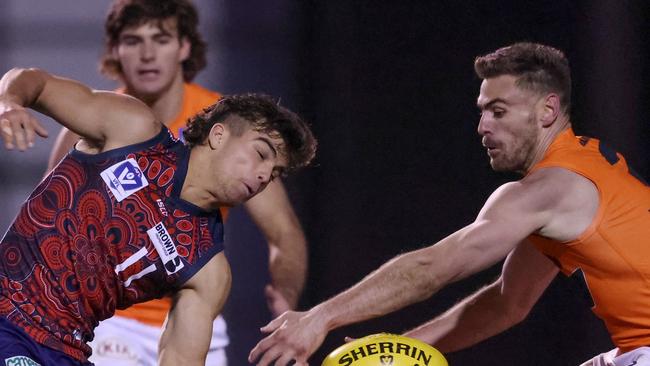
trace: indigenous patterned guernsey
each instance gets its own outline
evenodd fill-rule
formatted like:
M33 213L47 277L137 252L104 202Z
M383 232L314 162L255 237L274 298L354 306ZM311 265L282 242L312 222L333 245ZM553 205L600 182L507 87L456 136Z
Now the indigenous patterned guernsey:
M93 330L101 320L111 317L117 309L124 309L133 304L160 297L179 287L223 248L223 226L219 211L209 212L179 198L187 170L190 150L172 137L165 127L157 136L148 141L94 155L72 150L40 184L23 205L17 217L0 244L0 315L21 328L39 343L61 351L84 362L91 353L87 344L93 337Z
M216 102L222 95L204 88L197 84L189 83L184 83L183 88L182 109L176 117L168 126L171 133L177 138L182 140L182 132L186 125L188 119L195 115ZM116 315L133 319L157 327L162 327L163 324L171 305L171 300L167 297L160 299L156 299L142 303L137 304L125 310L117 310ZM220 314L218 318L218 323L214 325L213 333L219 333L220 339L218 344L224 348L228 343L224 322ZM227 208L222 206L221 211L223 222L227 217ZM118 91L124 94L124 89ZM213 340L212 346L216 345Z

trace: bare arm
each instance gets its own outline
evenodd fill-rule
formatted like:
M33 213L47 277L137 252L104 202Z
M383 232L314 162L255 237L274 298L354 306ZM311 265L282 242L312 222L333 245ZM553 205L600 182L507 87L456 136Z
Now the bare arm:
M292 359L297 359L297 365L303 365L321 343L329 330L345 325L383 315L429 297L442 287L484 269L502 259L530 234L543 231L551 238L569 238L585 229L592 218L585 213L586 202L597 201L597 192L591 183L573 173L560 169L549 169L536 172L521 181L506 184L493 193L473 223L431 246L399 256L385 264L351 288L304 313L287 312L264 327L263 332L274 332L257 344L248 357L251 361L261 357L258 365L267 365L277 358L276 365L284 365ZM575 189L589 187L589 194L580 195ZM581 222L582 227L578 227L574 222Z
M92 90L84 85L73 80L57 77L36 69L13 69L6 73L0 82L0 120L3 124L3 136L5 142L18 136L29 136L34 128L33 118L23 108L31 108L52 117L63 125L86 139L95 153L143 141L152 137L160 130L160 125L156 122L152 112L141 102L133 98L110 92ZM12 134L6 132L6 126L10 126Z
M60 131L57 137L48 159L48 163L46 173L52 170L59 162L74 146L78 142L81 137L63 126Z
M163 366L170 365L204 365L211 339L213 321L221 309L227 298L230 289L231 281L230 267L224 254L220 253L213 258L198 272L193 276L173 298L173 303L159 343L159 365Z
M469 347L509 328L522 321L559 271L557 267L547 258L533 247L531 243L524 241L512 252L508 256L503 267L502 274L498 280L465 299L440 316L404 334L416 338L433 345L443 353L455 351Z
M245 205L252 218L264 235L269 246L269 266L272 283L266 290L268 303L273 316L277 316L288 310L296 307L306 279L307 267L307 249L306 240L298 220L293 210L281 181L276 179L261 193L248 201Z

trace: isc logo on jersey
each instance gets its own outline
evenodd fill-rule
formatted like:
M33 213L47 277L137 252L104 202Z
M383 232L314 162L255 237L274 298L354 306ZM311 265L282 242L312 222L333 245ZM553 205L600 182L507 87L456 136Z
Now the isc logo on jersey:
M184 263L178 255L175 244L173 242L171 237L162 222L160 222L146 232L147 233L159 255L163 263L163 265L168 275L174 274L184 267Z
M133 157L115 164L101 172L101 176L112 192L117 201L119 202L134 193L147 186L148 182L144 176L137 163Z

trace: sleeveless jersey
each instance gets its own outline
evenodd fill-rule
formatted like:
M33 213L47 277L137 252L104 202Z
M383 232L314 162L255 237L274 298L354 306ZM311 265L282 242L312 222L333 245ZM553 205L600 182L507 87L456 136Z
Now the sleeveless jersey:
M531 171L547 167L561 167L581 175L590 180L598 190L600 203L594 220L581 236L573 241L561 243L536 235L529 237L535 246L557 263L563 273L569 275L577 269L582 270L594 303L593 311L605 324L614 343L624 352L643 346L650 346L650 187L627 164L623 157L598 140L585 137L576 137L569 128L559 135L549 148L545 156Z
M176 138L182 139L182 131L185 127L188 119L201 111L205 108L215 103L221 97L218 93L211 91L193 83L183 83L183 98L181 110L174 120L168 124L168 128ZM137 304L129 309L116 311L117 315L137 320L153 326L162 326L171 305L171 301L167 298L153 300L145 303ZM223 208L221 211L224 221L227 215L227 209Z
M26 201L0 244L0 315L21 328L37 342L63 352L76 359L85 361L90 354L90 349L85 343L93 338L93 330L99 321L111 317L116 309L124 309L135 303L161 297L178 288L223 249L223 227L220 212L208 212L180 198L180 192L186 175L190 151L164 128L157 136L145 142L93 155L73 150L60 163L39 185Z

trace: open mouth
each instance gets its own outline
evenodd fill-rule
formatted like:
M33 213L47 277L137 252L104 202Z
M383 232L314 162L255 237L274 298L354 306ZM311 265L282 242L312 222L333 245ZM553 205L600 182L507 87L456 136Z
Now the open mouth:
M253 190L248 184L244 183L243 183L247 191L249 196L252 195L253 195L254 191Z
M493 150L497 149L497 144L491 141L484 140L483 139L482 144L488 151L488 152Z
M159 70L155 69L142 69L137 71L138 76L142 77L146 79L155 78L160 74Z
M486 151L489 156L492 157L499 151L499 149L495 143L487 141L485 142L483 142L483 146L485 147L487 151Z

